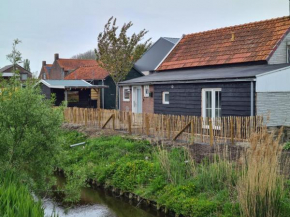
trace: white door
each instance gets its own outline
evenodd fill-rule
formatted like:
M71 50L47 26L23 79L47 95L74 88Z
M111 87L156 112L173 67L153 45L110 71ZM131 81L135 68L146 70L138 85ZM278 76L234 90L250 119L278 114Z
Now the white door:
M133 89L132 94L132 112L137 113L142 113L142 90L140 86L136 86L131 89Z

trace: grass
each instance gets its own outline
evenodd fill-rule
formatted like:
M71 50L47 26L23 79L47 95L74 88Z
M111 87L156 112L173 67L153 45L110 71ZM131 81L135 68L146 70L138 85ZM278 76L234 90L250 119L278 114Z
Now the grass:
M0 177L0 217L37 217L44 216L44 210L40 201L35 201L33 197L27 187L27 186L21 183L14 174L10 173L2 173Z
M82 134L75 132L64 132L62 157L58 167L63 168L68 176L70 192L78 186L84 186L86 179L93 179L106 186L112 186L126 192L131 192L148 199L156 201L159 206L163 206L185 216L203 217L208 216L285 216L289 213L289 184L280 173L279 163L281 148L278 141L264 135L254 135L251 142L252 146L239 161L229 161L225 154L217 155L210 160L208 159L199 164L195 163L190 154L188 149L183 147L167 149L161 146L155 148L146 141L136 141L126 137L117 136L88 139L86 145L70 148L68 145L86 140Z

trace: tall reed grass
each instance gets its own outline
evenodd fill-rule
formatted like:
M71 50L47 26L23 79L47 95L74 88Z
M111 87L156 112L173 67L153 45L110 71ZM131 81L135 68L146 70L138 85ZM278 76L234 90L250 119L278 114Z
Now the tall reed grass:
M5 173L1 174L0 181L0 217L39 217L44 216L44 210L41 201L36 202L26 186L19 181L18 181L16 176L11 173Z
M239 178L237 186L238 198L240 205L241 216L250 217L272 217L281 216L283 200L285 196L284 191L284 179L281 173L279 161L281 156L282 147L279 143L281 134L276 138L272 135L268 134L265 129L263 134L257 133L253 134L250 140L251 145L245 154L241 170L241 174Z

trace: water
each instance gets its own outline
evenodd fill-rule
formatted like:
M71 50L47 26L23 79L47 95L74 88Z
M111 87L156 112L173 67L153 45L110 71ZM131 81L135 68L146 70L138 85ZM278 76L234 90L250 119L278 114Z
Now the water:
M138 204L131 204L126 198L120 197L116 197L111 193L103 189L99 188L95 190L91 188L81 188L81 200L71 208L66 208L58 197L57 201L50 198L48 199L43 199L45 210L45 215L50 216L54 209L58 213L60 217L64 216L65 217L157 217L164 217L164 214L158 212L154 210L147 207L142 207L141 204L142 209L136 206ZM59 176L58 179L62 179Z

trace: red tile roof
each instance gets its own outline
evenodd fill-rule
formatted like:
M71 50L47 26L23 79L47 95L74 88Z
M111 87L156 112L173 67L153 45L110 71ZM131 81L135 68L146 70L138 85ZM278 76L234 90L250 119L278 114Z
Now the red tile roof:
M101 80L106 78L109 74L107 71L98 65L94 65L92 66L82 66L78 68L65 77L65 80L76 80L80 79L87 80Z
M65 71L74 70L79 67L84 66L90 66L97 65L97 64L96 60L92 60L78 59L58 59L57 61L61 68L63 68Z
M279 43L289 31L290 25L290 17L282 17L274 19L256 22L240 25L196 33L185 35L158 68L158 71L182 68L188 68L200 66L218 65L225 64L240 63L258 61L266 61L268 60ZM231 40L233 36L235 40Z

